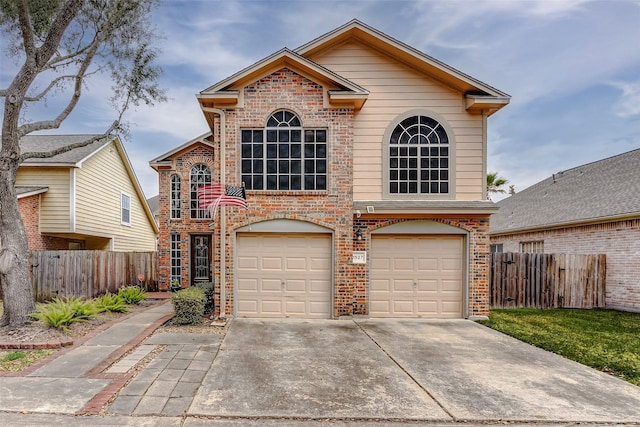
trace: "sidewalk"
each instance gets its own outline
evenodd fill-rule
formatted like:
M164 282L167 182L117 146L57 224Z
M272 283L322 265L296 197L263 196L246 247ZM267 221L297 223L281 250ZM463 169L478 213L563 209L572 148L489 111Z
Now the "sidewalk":
M132 378L134 373L128 371L147 355L152 350L147 346L137 346L173 315L173 306L163 296L158 303L143 311L111 325L105 330L79 343L61 350L57 357L40 367L22 376L0 377L0 410L9 412L73 414L97 414L108 401ZM108 370L107 368L129 352L132 352ZM0 413L0 424L3 424Z

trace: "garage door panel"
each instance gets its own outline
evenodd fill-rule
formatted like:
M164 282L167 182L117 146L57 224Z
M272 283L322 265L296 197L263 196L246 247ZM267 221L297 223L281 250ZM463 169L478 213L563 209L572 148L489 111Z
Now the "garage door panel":
M393 301L393 314L400 315L411 315L414 311L414 302L409 300L410 301L404 300L397 300L397 299Z
M439 289L439 285L437 280L420 280L418 283L418 287L417 291L422 292L436 293Z
M250 292L257 292L259 284L257 279L241 279L243 280L238 280L238 289L243 291Z
M328 281L324 280L309 280L309 291L312 293L320 293L324 294L330 287L330 285Z
M281 257L266 257L266 256L261 258L261 262L260 264L262 270L283 271L283 261Z
M331 259L328 257L309 257L309 266L308 270L310 271L319 272L323 274L328 271L330 271L331 263Z
M422 257L418 259L418 270L426 273L430 272L434 272L438 270L438 262L437 258L428 258Z
M239 234L237 252L238 266L237 271L236 314L240 317L306 317L331 318L331 236L316 234L312 235L296 234L251 234ZM242 259L253 260L242 263Z
M372 299L370 303L370 308L371 312L375 312L379 313L381 312L386 313L391 311L391 307L390 302L389 300L376 300Z
M442 317L446 318L462 316L462 306L463 236L402 235L373 235L371 243L370 298L370 314L374 317Z
M238 265L238 269L257 271L258 269L258 263L259 261L257 257L238 257L237 261Z
M272 292L281 293L281 287L282 289L281 281L277 279L272 279L263 278L263 279L258 281L262 284L259 287L259 292Z
M391 290L391 280L371 280L371 285L370 287L372 291L383 291L390 292Z
M413 281L411 280L394 280L393 283L393 291L403 293L401 292L407 293L405 292L413 293Z
M299 279L297 280L287 280L286 284L285 285L285 292L301 293L303 294L307 292L307 282L303 279Z

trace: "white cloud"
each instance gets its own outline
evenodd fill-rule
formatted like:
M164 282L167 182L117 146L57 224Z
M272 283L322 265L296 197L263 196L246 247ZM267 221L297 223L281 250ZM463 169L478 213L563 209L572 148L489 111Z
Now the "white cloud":
M622 95L615 108L615 113L622 117L640 116L640 81L636 82L615 82L610 85L622 91Z

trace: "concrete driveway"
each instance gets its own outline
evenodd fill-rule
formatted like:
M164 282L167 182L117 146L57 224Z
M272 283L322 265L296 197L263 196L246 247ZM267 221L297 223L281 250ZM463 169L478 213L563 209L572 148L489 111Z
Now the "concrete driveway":
M521 342L466 320L441 321L429 320L329 320L324 321L235 319L232 324L188 411L188 415L313 419L345 419L414 420L434 422L468 421L577 422L640 422L640 388Z

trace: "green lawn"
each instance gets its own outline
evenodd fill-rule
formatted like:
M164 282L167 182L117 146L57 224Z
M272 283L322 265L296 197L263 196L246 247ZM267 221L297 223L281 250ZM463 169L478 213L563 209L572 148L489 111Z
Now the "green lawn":
M546 310L530 309L501 309L491 311L488 321L481 321L480 323L538 347L542 348L583 364L619 377L636 385L640 385L640 314L598 309L589 310L581 309L550 309Z

